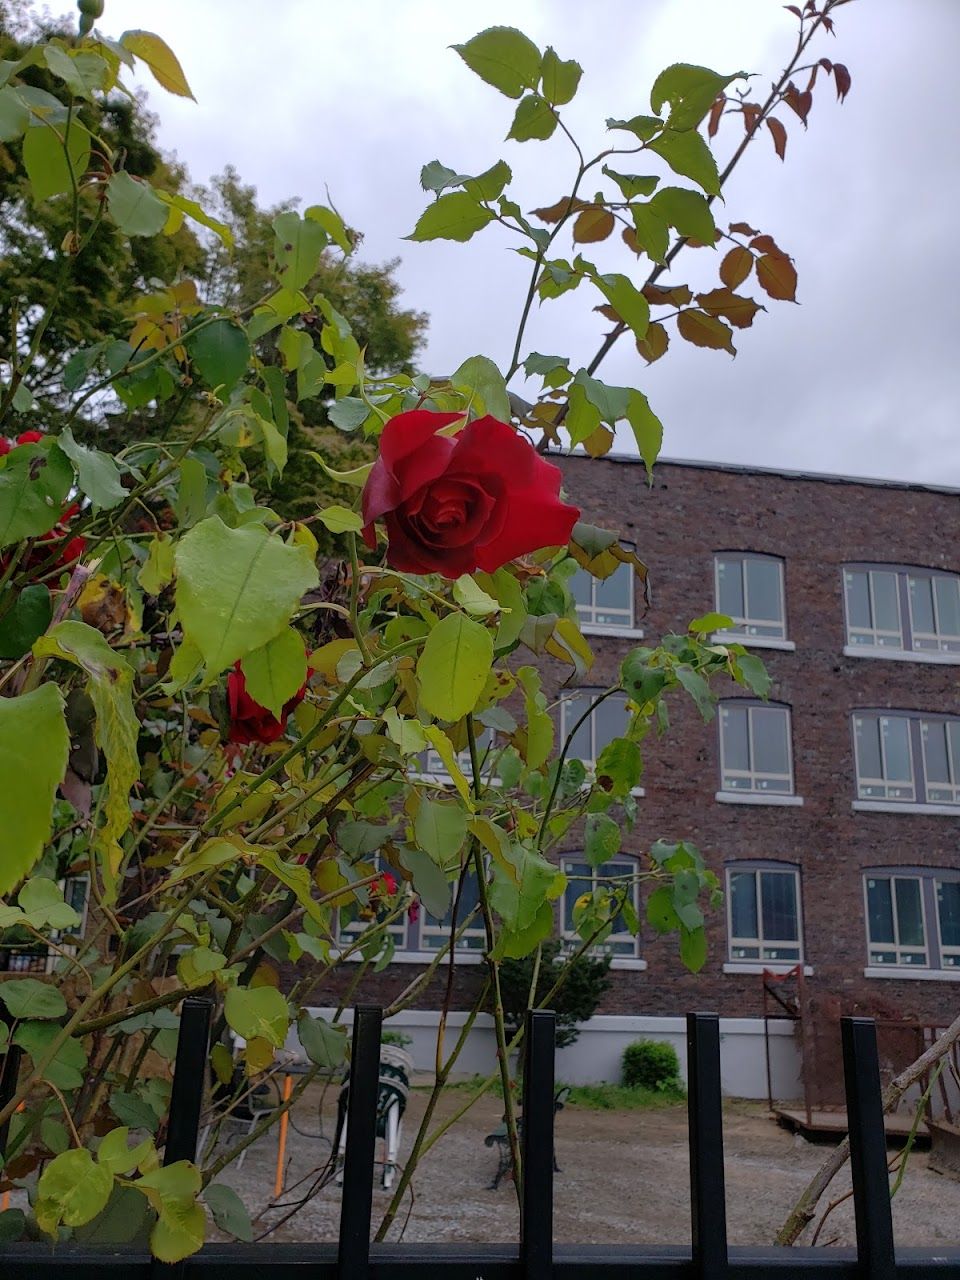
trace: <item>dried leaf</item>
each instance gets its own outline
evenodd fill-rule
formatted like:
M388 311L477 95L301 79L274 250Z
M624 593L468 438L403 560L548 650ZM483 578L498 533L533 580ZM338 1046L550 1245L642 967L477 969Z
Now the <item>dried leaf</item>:
M716 136L719 126L720 120L723 114L727 100L725 95L720 95L714 102L709 115L707 131L709 138Z
M679 334L689 342L700 347L728 350L732 356L736 354L732 339L732 330L725 323L703 311L695 309L688 309L681 312L677 320Z
M646 284L641 291L650 303L656 305L665 305L684 306L690 303L693 295L688 286L675 286L666 288L653 284Z
M783 250L777 245L772 236L765 234L757 235L750 241L750 247L764 254L771 254L785 256Z
M744 222L738 222L729 224L729 230L731 234L740 234L752 236L759 235L758 231L754 229Z
M745 328L751 326L757 310L764 309L752 299L737 294L725 287L697 295L697 300L702 308L710 314L722 316L737 328Z
M549 223L555 223L572 213L589 207L588 203L579 199L572 200L568 197L563 197L553 205L531 210L531 216L535 216L542 221Z
M808 91L802 92L791 82L783 93L783 99L797 115L805 125L812 105L812 94Z
M720 278L724 285L731 289L738 287L749 275L753 265L753 256L747 248L737 245L728 252L722 261L719 272Z
M638 256L644 252L643 246L639 243L635 229L631 227L626 227L621 231L622 238L627 247Z
M797 272L787 255L777 254L765 254L757 260L757 277L760 284L770 297L781 300L796 301Z
M850 90L852 81L850 73L846 66L842 64L834 63L833 68L834 79L838 97L840 101L844 100Z
M787 141L787 132L782 122L778 119L774 117L768 117L766 123L773 139L776 152L782 161L785 159L785 153Z
M592 243L604 240L611 234L615 226L615 219L613 214L602 205L590 205L581 212L574 223L573 232L574 241L580 243Z
M669 336L664 326L658 323L651 323L648 327L644 338L637 340L636 344L638 352L648 363L652 363L665 354L669 344Z

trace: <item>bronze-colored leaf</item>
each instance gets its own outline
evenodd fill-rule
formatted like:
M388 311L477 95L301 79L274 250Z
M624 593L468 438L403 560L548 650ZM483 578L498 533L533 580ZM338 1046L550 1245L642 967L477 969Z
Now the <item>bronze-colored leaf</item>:
M641 291L651 304L658 305L664 305L685 306L691 302L693 294L687 285L666 288L653 284L646 284Z
M834 80L839 101L843 101L849 92L851 87L851 76L849 71L845 65L834 63L833 68Z
M626 227L621 231L622 238L627 247L638 256L644 252L643 246L639 243L635 229L631 227Z
M752 299L737 294L726 288L719 288L712 291L698 294L697 300L701 307L711 315L722 316L737 328L745 328L750 326L757 311L763 308Z
M727 101L726 96L721 94L714 102L710 110L707 131L709 137L712 138L717 134L721 117L722 117Z
M722 261L719 272L721 281L730 289L734 289L742 283L749 275L753 265L753 256L747 248L737 245L728 252Z
M707 312L695 309L688 309L681 312L677 321L679 333L685 340L700 347L727 350L733 355L737 354L732 341L732 331L729 326Z
M621 322L621 318L618 312L609 304L603 304L594 307L593 310L599 313L608 319L615 323Z
M783 99L806 125L808 115L812 105L812 94L808 91L801 91L791 82L783 93Z
M654 322L649 325L643 339L638 339L636 343L638 352L648 363L652 363L664 355L668 348L669 338L667 331L662 324Z
M611 234L615 226L615 217L604 205L590 205L583 209L574 222L573 231L573 238L576 243L592 243L604 240Z
M759 235L758 230L754 229L744 222L729 223L729 230L731 234L741 234L751 236Z
M787 132L782 122L778 119L774 117L768 117L766 123L773 139L776 152L780 159L784 161L787 141Z
M785 256L783 250L777 245L772 236L765 234L757 235L750 241L750 247L764 254L771 254Z
M588 455L595 458L603 456L611 450L615 438L613 431L601 424L582 443Z
M744 118L744 122L745 132L750 133L756 128L762 113L761 107L755 103L744 103L741 108Z
M757 276L760 284L770 297L781 300L796 301L797 272L789 258L781 254L765 254L757 260Z
M531 210L531 215L547 223L555 223L572 213L584 208L588 207L588 203L579 199L571 200L569 196L560 198L554 205Z

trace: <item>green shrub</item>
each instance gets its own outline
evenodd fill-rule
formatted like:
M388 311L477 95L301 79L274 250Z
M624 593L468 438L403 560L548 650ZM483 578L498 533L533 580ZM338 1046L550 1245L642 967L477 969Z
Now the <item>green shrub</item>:
M665 1042L637 1041L627 1046L622 1058L622 1076L624 1086L630 1088L639 1087L664 1092L675 1092L682 1091L679 1060L676 1051L671 1044Z

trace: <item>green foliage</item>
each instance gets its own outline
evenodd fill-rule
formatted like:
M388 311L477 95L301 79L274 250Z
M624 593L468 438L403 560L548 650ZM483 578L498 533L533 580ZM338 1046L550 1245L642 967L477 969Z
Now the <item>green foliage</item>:
M622 1084L627 1089L641 1089L663 1094L682 1095L683 1088L680 1076L680 1064L675 1048L668 1042L639 1040L629 1044L622 1055Z
M543 1003L565 963L559 940L554 939L543 944L540 950L540 965L532 1007L549 1007L556 1013L556 1044L558 1048L573 1044L579 1036L579 1026L593 1016L611 982L609 956L592 956L585 953L566 963L566 977L561 987L547 1004ZM519 959L505 960L501 966L501 986L505 1017L509 1030L514 1031L522 1026L533 979L534 957L530 955Z

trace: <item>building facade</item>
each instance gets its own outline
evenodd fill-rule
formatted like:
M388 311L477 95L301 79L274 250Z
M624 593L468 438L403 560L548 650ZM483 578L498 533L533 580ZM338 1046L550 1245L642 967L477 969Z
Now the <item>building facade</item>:
M697 976L683 970L674 937L613 935L613 984L596 1021L629 1032L635 1019L673 1019L692 1007L716 1009L725 1019L756 1020L761 1012L761 974L802 966L806 987L850 1011L878 1012L941 1024L955 1013L960 985L960 493L943 489L706 464L662 462L648 486L643 466L633 458L563 457L564 487L589 522L619 532L649 566L652 598L645 609L626 569L601 585L580 574L573 583L582 625L597 656L587 688L559 690L559 726L573 724L591 690L615 684L619 662L632 647L686 629L690 620L713 610L735 619L731 635L763 659L774 684L765 703L729 682L713 722L705 724L689 699L671 695L669 733L644 743L645 770L636 826L623 840L623 854L639 854L659 838L694 842L723 882L726 907L708 919L709 960ZM396 961L358 994L387 1003L401 992L443 938L435 923L423 918L398 928ZM611 698L580 731L573 754L590 760L620 731L624 709ZM466 938L456 995L462 1008L478 981L482 935ZM573 829L561 858L573 876L588 876ZM565 930L579 883L558 906L558 929ZM427 1023L441 996L433 986L418 1001ZM548 662L544 677L558 681L568 673Z

